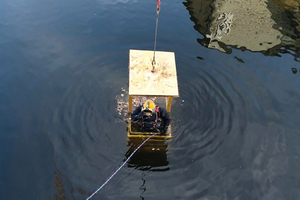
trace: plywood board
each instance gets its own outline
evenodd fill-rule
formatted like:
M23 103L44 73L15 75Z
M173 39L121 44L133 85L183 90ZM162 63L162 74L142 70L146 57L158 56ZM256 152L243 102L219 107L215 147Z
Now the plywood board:
M169 52L155 51L155 59L156 63L154 72L151 72L152 68L153 51L137 50L130 50L129 55L129 95L134 96L156 96L175 97L179 97L179 96L176 67L175 60L175 56L174 52Z

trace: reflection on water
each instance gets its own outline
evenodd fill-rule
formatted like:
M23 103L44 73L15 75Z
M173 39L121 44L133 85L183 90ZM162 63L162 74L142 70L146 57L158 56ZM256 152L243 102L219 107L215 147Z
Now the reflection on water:
M205 47L217 49L230 54L233 48L239 49L243 51L248 50L256 52L260 52L265 55L276 56L280 56L279 53L288 53L294 56L296 61L300 61L300 41L299 34L300 28L299 24L300 20L300 15L299 8L300 2L295 0L288 1L284 0L270 0L266 2L259 0L246 1L236 0L189 0L183 3L189 11L192 20L195 24L194 28L202 34L203 38L199 38L198 42Z
M170 169L168 165L169 163L167 159L167 150L168 144L166 140L162 139L151 139L145 143L131 158L128 162L128 167L133 167L140 170L153 171L166 171ZM140 138L134 138L130 137L132 138L128 138L128 150L126 154L127 159L135 149L142 143L144 139Z
M172 138L167 141L148 141L103 189L94 199L114 200L151 199L159 200L172 199L228 200L261 199L299 199L300 131L299 118L300 114L299 63L292 59L297 58L298 19L295 7L283 1L259 2L255 0L242 2L238 7L238 1L187 1L184 6L180 1L164 0L162 6L157 49L176 52L176 62L181 98L174 99L171 114ZM0 12L0 58L1 62L0 75L0 147L0 200L65 199L83 200L107 179L141 142L127 138L126 123L128 108L128 49L153 49L155 21L155 1L118 0L76 1L0 1ZM193 27L204 36L198 41L211 48L205 48L196 41L200 34ZM281 57L262 55L277 55L284 51L290 51ZM230 47L233 54L226 54L219 51L230 51ZM260 32L255 35L254 29Z
M50 141L47 135L46 137L48 142L51 148L52 152L52 159L55 166L55 169L52 170L54 175L54 182L53 187L59 192L59 196L58 196L55 194L54 193L53 199L56 200L67 200L65 192L66 193L64 184L62 178L66 179L66 180L70 185L70 192L72 196L72 199L74 199L74 195L73 194L74 190L71 182L59 169L55 160L54 155L55 154L53 145Z

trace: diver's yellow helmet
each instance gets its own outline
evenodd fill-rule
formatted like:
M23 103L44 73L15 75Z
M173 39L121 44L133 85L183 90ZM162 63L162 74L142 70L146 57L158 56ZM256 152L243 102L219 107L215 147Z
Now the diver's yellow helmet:
M144 104L143 103L143 108L141 109L145 110L149 110L153 112L155 111L155 107L156 107L155 103L151 100L146 100Z

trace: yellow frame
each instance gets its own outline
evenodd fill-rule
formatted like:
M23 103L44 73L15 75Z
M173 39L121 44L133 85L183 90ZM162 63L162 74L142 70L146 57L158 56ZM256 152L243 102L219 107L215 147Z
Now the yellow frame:
M129 107L128 119L129 117L128 124L128 129L127 136L130 137L147 138L153 134L150 132L135 132L138 134L131 134L131 120L130 116L132 112L132 98L135 96L129 95ZM171 130L171 125L169 125L168 131L166 135L156 135L151 138L159 138L163 139L170 138L172 137ZM170 115L172 101L172 97L167 97L166 101L167 107L167 111Z
M155 51L155 72L151 71L153 67L152 64L154 52L146 50L139 50L129 49L129 94L128 117L130 120L130 115L132 112L132 98L135 97L145 96L150 97L166 97L166 109L169 114L171 110L172 98L175 97L179 97L179 95L175 57L175 52ZM151 134L151 132L135 132L135 134L131 134L131 123L129 119L128 126L128 137L143 138L149 137ZM152 138L159 138L163 139L167 138L171 138L171 124L168 129L168 134L164 135L156 135Z

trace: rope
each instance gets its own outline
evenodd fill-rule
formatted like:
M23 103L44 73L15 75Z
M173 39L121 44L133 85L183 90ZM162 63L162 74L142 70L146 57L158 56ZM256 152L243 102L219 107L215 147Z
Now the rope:
M157 15L156 13L156 24L155 33L154 48L154 52L152 64L153 68L152 67L152 72L154 72L155 68L155 63L156 65L155 58L156 45L157 37L158 21L160 9L160 4L161 6L160 0L157 0L157 4L156 11Z
M140 147L146 143L149 139L158 134L159 133L154 133L154 134L150 136L139 145L131 154L123 164L108 178L95 192L86 199L87 200L89 200L90 199L104 187L116 174L129 160L136 152L139 148L140 150Z

